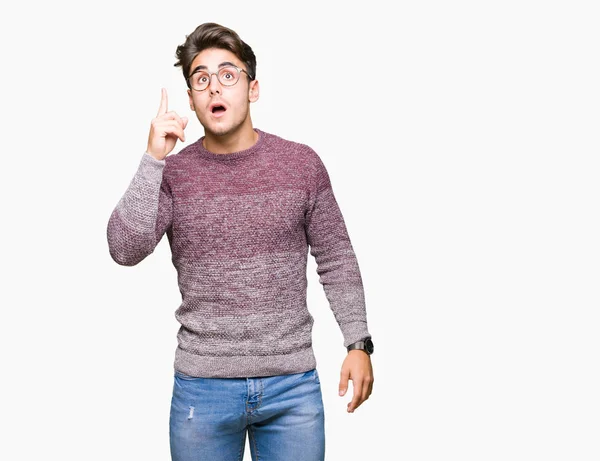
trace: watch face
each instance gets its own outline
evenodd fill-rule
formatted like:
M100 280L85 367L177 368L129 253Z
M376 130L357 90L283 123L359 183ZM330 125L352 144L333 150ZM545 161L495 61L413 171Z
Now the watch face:
M373 353L374 349L373 341L370 339L366 339L364 342L365 347L366 351L370 354Z

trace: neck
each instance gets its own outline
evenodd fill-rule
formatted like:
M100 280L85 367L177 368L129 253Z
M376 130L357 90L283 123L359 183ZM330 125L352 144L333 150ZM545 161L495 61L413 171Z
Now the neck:
M242 151L250 148L258 141L258 134L254 130L251 123L242 125L239 129L229 133L221 135L206 131L203 143L204 148L211 152L218 154L225 154Z

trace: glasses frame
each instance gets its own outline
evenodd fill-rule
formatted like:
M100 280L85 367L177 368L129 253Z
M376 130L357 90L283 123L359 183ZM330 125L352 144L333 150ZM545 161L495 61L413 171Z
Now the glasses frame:
M209 88L212 81L212 75L216 76L217 80L222 86L226 87L230 87L234 86L239 82L240 78L233 84L229 85L223 83L219 78L218 73L225 68L236 68L241 78L241 72L246 73L248 77L251 81L255 79L244 69L238 67L234 65L228 65L221 68L215 72L209 72L208 70L202 69L196 71L189 76L186 80L188 86L191 90L195 91L200 92L204 91ZM192 76L200 72L204 72L208 73L209 77L208 85L204 89L200 90L194 88L191 84L190 80Z

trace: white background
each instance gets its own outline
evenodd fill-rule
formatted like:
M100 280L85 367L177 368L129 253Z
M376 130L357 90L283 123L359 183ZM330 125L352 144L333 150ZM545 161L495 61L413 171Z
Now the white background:
M1 411L3 460L169 460L168 422L177 324L173 314L181 299L166 237L146 260L134 267L120 267L110 258L106 238L107 219L132 178L146 146L149 123L158 110L161 86L169 90L169 108L192 119L186 131L188 145L204 133L189 109L181 69L173 67L175 49L200 22L217 22L235 29L257 54L261 98L251 108L255 127L314 147L327 167L359 261L366 292L369 327L375 341L373 394L353 415L345 412L350 396L337 397L339 371L345 355L341 335L317 278L315 261L309 257L309 308L315 319L314 342L326 410L327 460L600 460L599 285L600 266L599 172L599 16L591 1L421 1L396 3L375 0L368 2L125 2L26 2L3 10L0 28L2 52L2 170Z

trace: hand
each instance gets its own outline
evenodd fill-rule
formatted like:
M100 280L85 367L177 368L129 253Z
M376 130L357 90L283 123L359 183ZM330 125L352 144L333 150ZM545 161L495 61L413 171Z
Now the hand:
M372 391L374 380L372 366L370 356L361 350L351 350L344 361L342 367L339 386L339 395L344 396L348 387L348 379L352 380L353 384L353 396L352 401L348 403L347 410L349 413L353 413L355 409L359 407L364 401L368 399Z
M187 117L180 117L173 111L167 112L168 105L167 92L164 88L161 91L161 101L157 116L152 121L148 140L147 153L151 155L158 160L163 160L173 149L178 139L185 143L185 138L184 129L186 128L188 121Z

